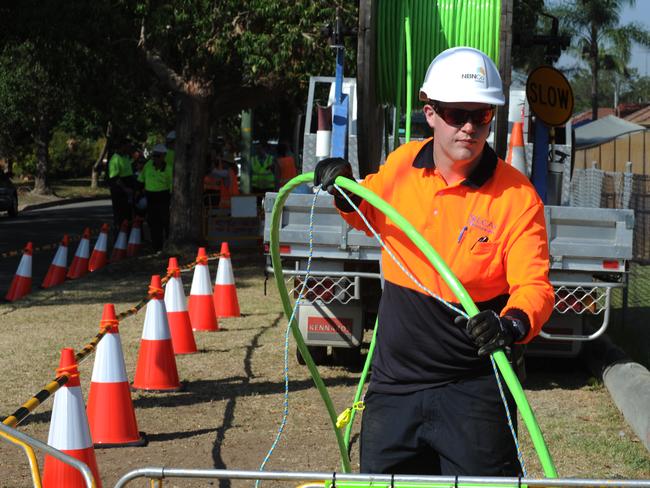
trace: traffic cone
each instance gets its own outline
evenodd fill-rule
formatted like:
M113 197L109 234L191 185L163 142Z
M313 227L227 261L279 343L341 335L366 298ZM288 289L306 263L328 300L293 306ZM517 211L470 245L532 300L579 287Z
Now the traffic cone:
M31 292L32 282L32 254L33 248L31 242L28 242L23 250L23 254L16 272L9 289L5 297L6 300L12 302L21 298Z
M65 233L58 247L52 262L44 279L41 285L41 288L49 288L63 283L65 279L67 270L67 262L69 238Z
M97 487L101 488L102 484L100 479L83 400L75 354L73 348L66 348L61 351L61 357L59 367L56 371L58 377L65 372L71 375L66 384L56 392L53 405L48 440L49 445L83 462L91 469ZM47 488L55 488L64 487L68 488L87 487L80 472L71 466L51 456L46 454L44 463L43 480L42 487Z
M186 354L198 352L192 330L179 268L177 260L174 256L169 259L167 272L171 275L165 287L164 299L166 311L172 339L173 349L175 354Z
M199 248L191 287L188 307L189 311L190 319L193 330L210 331L218 331L219 327L214 307L211 288L211 281L207 264L207 257L205 248Z
M124 220L121 225L120 232L119 230L118 236L114 245L110 261L112 263L122 260L126 257L127 253L127 244L128 220Z
M133 389L161 391L177 391L181 389L174 354L166 313L160 275L153 275L149 289L150 300L147 305L143 330L134 380L132 385Z
M509 148L506 160L506 162L516 168L524 175L528 176L523 137L523 122L514 122L513 125L510 140Z
M98 345L96 350L87 407L88 421L93 443L97 447L144 446L147 441L143 434L139 432L132 402L130 389L125 366L115 309L113 304L105 304L99 331L106 331Z
M108 260L107 255L107 250L109 226L108 224L103 224L99 235L89 261L88 269L91 273L106 266Z
M141 246L141 219L135 218L131 229L129 235L127 249L127 256L132 257L137 255Z
M67 278L72 279L77 279L83 277L88 271L88 264L90 252L90 244L89 240L90 236L90 228L85 228L81 239L79 243L74 257L67 274Z
M241 315L235 286L234 277L228 244L227 242L222 242L220 251L221 255L219 260L213 295L214 307L217 318L228 317L238 317Z

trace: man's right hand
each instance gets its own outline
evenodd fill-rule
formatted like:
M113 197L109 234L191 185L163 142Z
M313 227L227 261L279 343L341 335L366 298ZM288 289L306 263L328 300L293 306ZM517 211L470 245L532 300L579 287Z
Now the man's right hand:
M349 162L342 158L326 158L317 163L314 172L314 185L316 186L321 185L321 188L333 195L338 196L338 192L333 186L335 181L338 176L342 176L353 179L352 167Z

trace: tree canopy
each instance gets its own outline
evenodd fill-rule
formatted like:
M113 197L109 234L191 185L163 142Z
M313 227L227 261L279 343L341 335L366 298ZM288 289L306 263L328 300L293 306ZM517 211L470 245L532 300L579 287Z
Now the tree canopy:
M630 72L627 68L630 59L633 42L650 48L650 32L638 22L621 24L620 18L624 5L635 5L635 0L572 0L554 4L553 12L558 17L565 32L572 34L572 51L575 56L587 63L591 76L590 96L591 100L592 120L597 120L600 94L600 73L603 69L617 74L622 78L630 78Z

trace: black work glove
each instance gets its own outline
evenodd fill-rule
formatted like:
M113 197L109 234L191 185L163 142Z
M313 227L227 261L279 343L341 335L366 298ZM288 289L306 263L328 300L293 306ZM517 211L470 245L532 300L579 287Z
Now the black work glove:
M314 185L316 186L321 185L322 189L335 196L339 195L338 191L333 187L336 177L342 176L353 179L352 167L349 162L342 158L327 158L318 162L314 171Z
M321 188L331 194L335 197L335 204L338 209L344 212L351 212L355 209L349 203L334 187L334 182L339 175L354 180L351 164L343 158L326 158L317 163L314 172L314 186L321 185ZM349 192L345 189L341 188L357 207L361 202L361 197Z
M508 346L524 338L528 332L529 328L527 321L520 320L507 315L502 317L492 310L485 310L468 319L462 316L458 316L454 321L456 325L464 326L470 336L478 347L478 357L486 356L498 350Z

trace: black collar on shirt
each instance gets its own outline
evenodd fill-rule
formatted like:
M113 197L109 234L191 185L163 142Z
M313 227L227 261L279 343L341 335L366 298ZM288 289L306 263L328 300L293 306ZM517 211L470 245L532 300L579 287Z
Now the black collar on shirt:
M490 146L486 143L479 162L470 175L464 180L462 184L475 188L479 188L489 180L495 171L498 159L495 153ZM431 139L420 149L413 162L413 168L426 168L431 169L435 168L435 163L433 155L433 139Z

